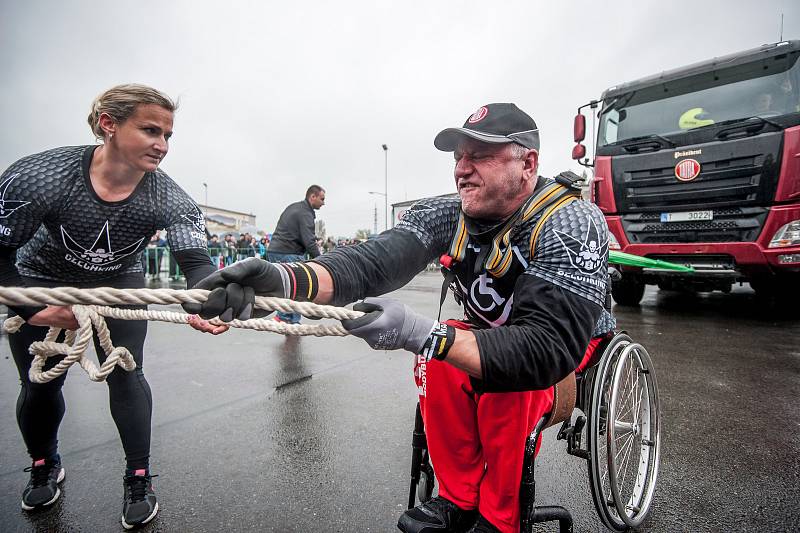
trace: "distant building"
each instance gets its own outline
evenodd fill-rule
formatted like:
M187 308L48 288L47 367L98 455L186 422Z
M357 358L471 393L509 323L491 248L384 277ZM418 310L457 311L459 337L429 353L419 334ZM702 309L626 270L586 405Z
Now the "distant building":
M252 230L256 227L256 216L253 214L199 204L199 207L205 216L207 229L210 234L222 235L228 233L236 233L245 232L256 233Z
M392 204L392 227L394 227L401 219L406 210L414 204L422 199L410 200ZM450 193L427 198L458 198L458 193Z
M324 219L315 219L315 233L316 237L324 241L327 237L325 223Z

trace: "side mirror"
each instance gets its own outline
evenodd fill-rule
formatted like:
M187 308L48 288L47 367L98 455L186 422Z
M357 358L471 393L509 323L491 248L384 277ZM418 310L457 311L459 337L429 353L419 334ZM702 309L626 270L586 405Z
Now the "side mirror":
M574 146L572 152L572 159L579 161L584 158L586 154L586 150L585 146L579 143Z
M574 123L574 142L579 143L585 139L586 131L586 127L585 116L579 113L575 116Z

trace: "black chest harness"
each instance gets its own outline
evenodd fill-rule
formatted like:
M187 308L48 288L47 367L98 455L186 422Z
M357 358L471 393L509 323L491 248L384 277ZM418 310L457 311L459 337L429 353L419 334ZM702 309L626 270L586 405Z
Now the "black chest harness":
M580 197L581 178L571 172L565 172L555 177L553 183L539 187L511 217L496 228L478 235L470 233L469 223L461 211L455 233L448 252L440 257L444 279L440 297L439 319L448 288L452 289L457 302L461 305L468 295L464 295L455 279L469 276L468 265L464 264L467 248L471 238L480 244L480 251L476 260L472 266L472 275L479 275L485 272L494 278L501 278L508 272L513 260L514 251L511 242L512 232L519 226L540 214L539 218L533 227L528 244L531 259L533 258L539 234L548 218L557 210Z

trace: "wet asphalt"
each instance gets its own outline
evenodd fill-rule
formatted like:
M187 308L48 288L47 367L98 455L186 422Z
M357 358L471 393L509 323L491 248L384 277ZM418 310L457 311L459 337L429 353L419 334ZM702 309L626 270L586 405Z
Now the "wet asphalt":
M280 335L237 330L218 337L200 334L187 327L151 322L143 365L155 397L152 464L161 513L144 531L390 532L405 507L415 398L410 353L373 351L357 338L285 338ZM646 346L655 359L662 404L662 460L652 513L639 532L800 531L800 421L796 398L800 385L800 306L796 301L785 306L758 299L746 285L726 294L687 295L649 289L639 308L614 307L620 325ZM60 449L67 474L62 497L51 509L29 515L19 508L19 497L28 477L21 471L30 464L14 420L19 381L5 339L0 347L0 532L121 531L123 453L108 409L106 385L90 382L79 368L72 370L64 390L68 410L60 431ZM589 495L585 461L566 454L564 442L555 440L556 429L547 430L537 468L537 494L540 504L560 504L571 510L577 532L603 531ZM441 277L435 273L424 273L394 295L419 311L435 316ZM457 307L450 300L443 315L457 316ZM536 531L557 531L552 524Z

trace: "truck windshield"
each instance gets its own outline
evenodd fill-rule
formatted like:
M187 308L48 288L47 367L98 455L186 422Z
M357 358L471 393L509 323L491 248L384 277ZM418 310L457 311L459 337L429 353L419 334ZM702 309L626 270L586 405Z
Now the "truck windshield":
M628 139L679 134L700 127L757 116L765 118L800 112L800 62L795 52L733 67L711 71L632 91L606 100L600 115L598 146L620 143Z

